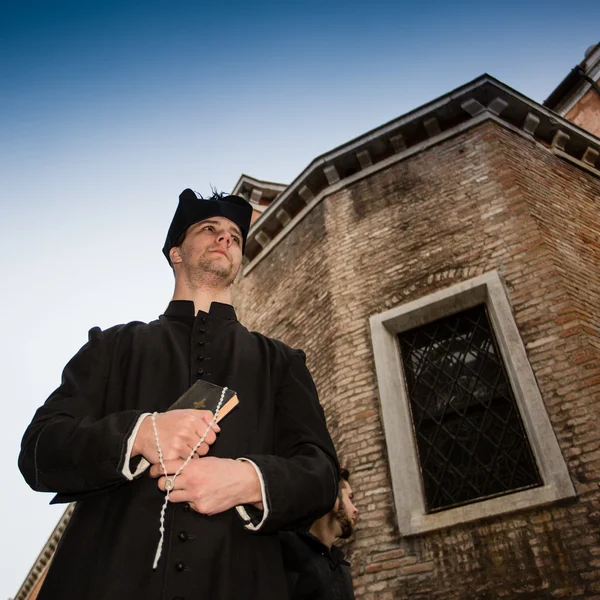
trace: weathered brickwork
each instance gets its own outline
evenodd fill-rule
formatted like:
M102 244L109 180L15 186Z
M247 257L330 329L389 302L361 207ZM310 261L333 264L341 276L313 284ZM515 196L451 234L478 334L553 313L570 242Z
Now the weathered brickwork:
M592 88L582 98L564 117L570 121L586 129L595 135L600 137L600 95L596 90Z
M600 598L600 179L495 123L489 122L348 186L324 199L240 283L236 303L244 324L305 349L339 453L349 469L360 514L356 535L346 548L352 563L357 599L479 599ZM369 329L369 316L491 270L498 270L505 279L515 318L578 495L576 500L402 539L396 523Z

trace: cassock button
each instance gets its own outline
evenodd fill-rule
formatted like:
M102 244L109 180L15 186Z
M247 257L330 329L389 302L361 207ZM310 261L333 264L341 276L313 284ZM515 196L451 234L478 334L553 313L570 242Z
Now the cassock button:
M205 316L204 316L201 318L201 322L204 323L208 322L207 321L207 317Z
M198 375L202 375L204 374L204 370L201 368L200 367L197 371Z
M179 539L183 542L183 541L187 541L189 538L188 539L188 534L184 531L180 531L178 535Z
M204 360L204 356L200 355L199 354L198 359L199 361L203 361Z
M200 328L199 327L198 332L202 334L205 333L206 333L206 329L204 328Z
M180 561L175 564L175 569L179 572L181 572L185 570L185 565L184 563Z
M199 340L198 343L198 345L202 346L205 345L205 341L203 340Z
M184 511L187 512L191 511L192 509L189 503L185 503L183 507Z

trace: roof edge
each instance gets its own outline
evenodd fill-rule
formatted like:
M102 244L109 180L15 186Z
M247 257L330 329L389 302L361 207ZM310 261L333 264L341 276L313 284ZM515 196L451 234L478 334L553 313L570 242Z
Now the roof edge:
M275 240L286 235L294 218L316 204L316 199L330 194L340 181L346 180L358 173L370 171L376 165L383 165L387 160L404 154L407 149L429 146L445 139L458 128L463 129L482 121L479 117L487 115L547 147L561 150L560 157L570 156L580 164L585 163L594 173L600 165L600 139L594 135L486 73L471 81L409 112L348 141L315 158L270 204L251 227L248 238L245 263L247 268L267 247L271 248Z

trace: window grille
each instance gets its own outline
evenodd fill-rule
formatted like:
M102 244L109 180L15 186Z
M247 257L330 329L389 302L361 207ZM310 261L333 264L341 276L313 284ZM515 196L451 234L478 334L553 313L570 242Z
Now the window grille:
M542 485L541 479L490 324L485 305L481 305L398 334L426 501L426 511L430 513Z

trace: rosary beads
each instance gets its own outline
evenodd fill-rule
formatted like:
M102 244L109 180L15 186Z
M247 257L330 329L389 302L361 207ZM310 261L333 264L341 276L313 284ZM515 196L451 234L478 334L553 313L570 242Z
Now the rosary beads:
M221 396L214 413L212 420L197 443L194 447L189 455L173 476L169 477L165 466L160 442L156 425L156 412L152 413L151 417L153 430L160 464L166 479L165 484L165 489L166 493L164 502L161 510L159 531L160 537L155 556L153 566L154 571L162 554L164 539L164 528L165 514L169 499L170 492L174 487L175 481L177 477L188 463L193 457L197 450L204 441L209 431L216 421L228 387L224 387L222 391Z

